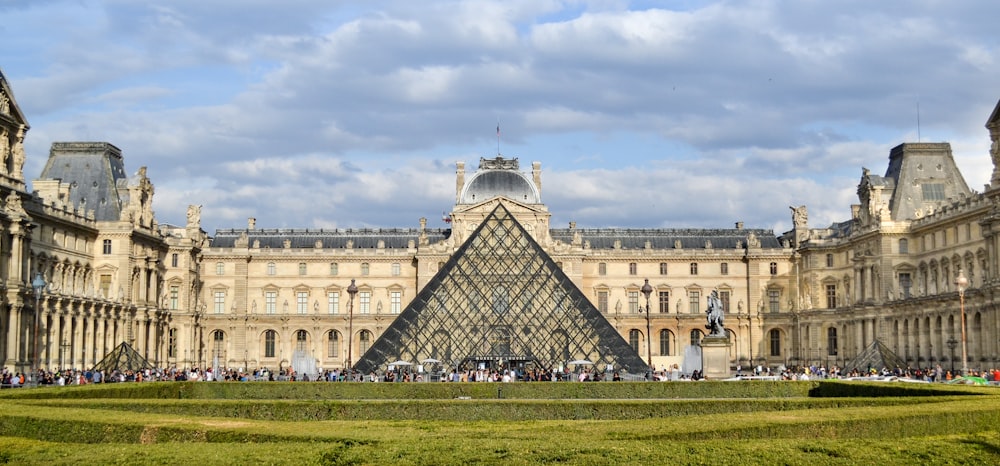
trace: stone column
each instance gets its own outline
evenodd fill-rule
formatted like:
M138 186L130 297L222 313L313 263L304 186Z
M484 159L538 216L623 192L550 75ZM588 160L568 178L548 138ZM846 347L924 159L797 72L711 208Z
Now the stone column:
M4 366L10 368L17 368L14 370L23 372L22 367L24 359L23 354L20 350L25 340L22 337L22 315L26 309L23 305L14 303L10 306L9 319L7 323L6 333L5 350L3 361Z

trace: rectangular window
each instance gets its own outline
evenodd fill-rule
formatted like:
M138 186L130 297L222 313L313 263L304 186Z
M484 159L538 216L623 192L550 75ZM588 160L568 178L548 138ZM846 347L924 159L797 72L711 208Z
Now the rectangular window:
M177 358L177 340L178 332L176 328L170 328L168 335L168 358Z
M633 263L629 263L629 274L632 275L637 275L637 263L631 262Z
M598 264L598 274L604 277L607 273L607 264L603 262L602 262Z
M780 311L780 292L777 290L768 290L769 306L769 312L776 313Z
M265 314L275 314L276 310L277 292L273 291L266 291L265 294Z
M770 356L775 357L781 357L781 335L779 330L775 329L770 331Z
M112 254L112 240L108 239L104 239L102 243L103 247L103 254L107 255Z
M268 331L265 335L265 352L264 357L269 358L275 357L276 335L274 331Z
M169 299L170 299L169 305L171 310L177 310L179 301L179 286L174 285L170 287L170 295Z
M700 291L689 291L689 312L693 314L700 314Z
M830 268L834 266L834 255L832 254L826 254L826 267Z
M224 275L225 271L225 266L223 262L217 262L216 265L216 275Z
M175 253L171 255L171 266L176 268L177 266L178 268L179 260L179 254Z
M276 275L276 264L272 262L271 262L267 264L267 275L272 276Z
M899 284L901 295L901 299L907 299L911 297L911 277L909 273L899 273Z
M338 350L339 341L335 334L332 330L328 335L328 358L335 358L339 357Z
M100 289L104 297L110 299L112 298L110 289L112 278L111 274L102 274L100 277Z
M608 291L598 291L597 296L598 294L598 308L601 313L606 314L608 313Z
M369 263L362 263L361 266L361 275L364 276L368 276L369 274L370 268Z
M401 267L400 263L392 263L391 266L391 272L392 276L399 276L401 273Z
M668 267L667 263L660 263L659 265L660 275L667 275L668 273Z
M769 270L771 275L777 275L778 273L778 266L776 262L771 262L769 265Z
M391 291L390 294L390 312L393 314L399 314L401 311L401 291Z
M371 291L361 291L359 294L359 314L370 314L371 295Z
M720 264L720 274L723 275L728 275L729 271L728 267L728 263L724 262Z
M301 276L307 275L307 264L305 263L299 263L298 266L298 274Z
M658 291L658 305L660 313L669 313L670 309L670 291Z
M628 312L634 314L639 312L638 301L639 291L628 291Z
M301 291L296 293L296 309L299 314L306 314L308 311L308 292Z
M690 266L690 275L697 275L698 273L698 264L696 263L691 263Z
M339 292L328 292L328 314L339 314Z
M719 291L719 297L723 307L723 311L728 314L730 311L730 291Z
M330 275L338 275L338 264L336 263L330 263Z
M827 309L834 309L837 307L836 290L836 284L826 284L826 293Z
M225 307L225 291L214 291L214 311L216 314L220 314L224 313Z

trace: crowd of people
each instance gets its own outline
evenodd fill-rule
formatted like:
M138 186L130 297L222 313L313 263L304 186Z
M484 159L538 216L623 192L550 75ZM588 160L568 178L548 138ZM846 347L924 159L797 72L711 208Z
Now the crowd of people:
M484 368L446 372L434 372L412 371L408 368L391 367L384 371L365 374L339 369L325 370L317 374L299 374L291 368L272 370L261 368L250 371L226 368L156 369L110 371L80 370L39 370L38 384L49 386L82 385L93 383L111 383L157 381L247 381L406 382L506 382L577 381L581 382L602 381L645 380L645 376L586 368L570 371L566 368L549 370L535 369L522 370ZM757 376L772 377L777 380L843 379L873 377L897 377L929 382L948 382L961 374L943 369L940 365L924 368L887 368L844 371L840 367L819 365L796 367L780 366L774 369L762 365L745 370L738 365L735 372L736 377ZM661 381L687 381L703 379L699 371L684 374L677 365L652 372L651 379ZM28 375L3 368L0 372L1 388L16 388L33 383ZM968 376L981 377L991 384L1000 384L1000 369L993 368L988 370L970 370Z

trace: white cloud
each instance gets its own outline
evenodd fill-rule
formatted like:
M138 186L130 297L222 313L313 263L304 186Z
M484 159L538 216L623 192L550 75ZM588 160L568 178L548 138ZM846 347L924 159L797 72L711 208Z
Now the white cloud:
M788 205L808 205L813 226L848 219L861 166L883 172L891 146L916 139L916 104L920 104L922 140L952 140L957 160L973 190L992 173L983 123L996 103L1000 68L994 18L1000 16L1000 5L922 2L682 2L649 8L618 0L363 2L232 0L158 3L112 0L79 3L67 1L4 3L0 64L32 126L27 141L29 178L40 171L51 142L104 139L122 148L131 171L144 164L157 186L156 207L163 220L182 219L187 204L204 204L203 219L210 227L242 227L248 216L258 216L261 225L288 227L415 226L420 215L433 220L454 203L454 160L465 160L471 170L479 157L496 154L495 124L502 121L502 152L541 161L546 168L543 194L557 225L574 220L582 225L730 227L738 219L750 226L789 227Z

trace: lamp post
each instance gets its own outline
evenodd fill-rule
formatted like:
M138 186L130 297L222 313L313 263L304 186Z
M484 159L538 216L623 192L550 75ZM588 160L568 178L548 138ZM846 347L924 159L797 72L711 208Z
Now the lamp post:
M38 272L33 280L31 284L34 290L36 301L34 313L34 328L32 368L31 378L33 385L37 387L39 382L38 375L40 363L39 342L39 333L41 308L40 304L42 293L46 284L41 272Z
M966 319L965 317L964 298L964 293L969 281L965 276L963 270L960 269L954 283L957 288L960 300L961 328L962 362L962 376L968 376L967 355Z
M348 336L347 340L348 344L347 367L349 381L353 380L352 367L353 328L353 300L358 291L358 289L355 284L355 279L352 279L350 284L347 289L350 298L348 307L349 313L349 321Z
M652 380L652 375L653 367L651 357L651 340L652 336L651 333L650 310L650 294L652 293L653 289L649 283L649 279L645 279L645 283L640 290L645 297L646 301L646 313L647 335L647 363L649 367L649 371L647 374L647 379Z
M950 351L951 369L953 376L955 371L954 366L954 358L955 360L954 351L958 344L958 343L952 334L946 342L946 344Z

